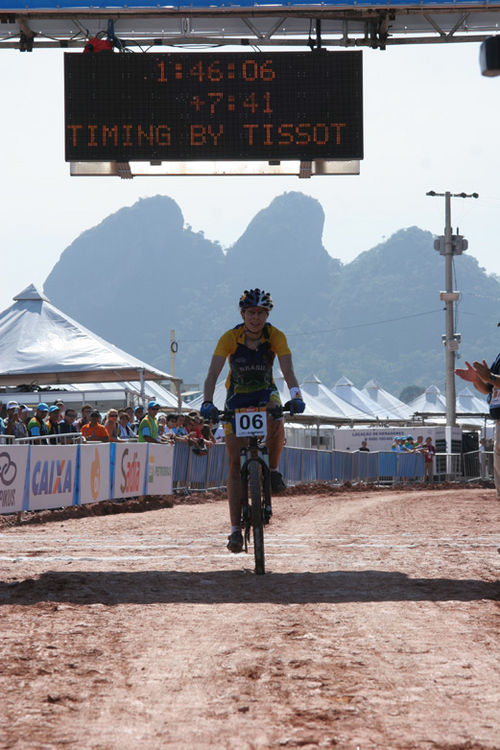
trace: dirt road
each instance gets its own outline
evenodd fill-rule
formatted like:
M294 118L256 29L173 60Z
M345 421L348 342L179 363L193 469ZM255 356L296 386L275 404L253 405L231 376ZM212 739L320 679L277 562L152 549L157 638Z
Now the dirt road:
M225 502L176 506L167 509L0 528L0 556L3 573L0 584L1 675L0 748L95 750L334 747L356 750L405 748L463 750L500 748L500 678L499 655L500 609L500 506L493 490L435 491L292 495L275 500L275 518L266 533L267 575L254 577L252 556L226 553L227 517Z

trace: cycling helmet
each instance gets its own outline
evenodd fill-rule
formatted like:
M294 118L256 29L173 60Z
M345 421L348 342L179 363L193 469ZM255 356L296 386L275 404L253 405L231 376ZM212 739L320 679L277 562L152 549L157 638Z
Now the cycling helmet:
M259 289L259 288L249 290L245 290L239 301L239 306L240 310L250 307L261 307L269 311L273 308L273 304L272 299L269 293Z

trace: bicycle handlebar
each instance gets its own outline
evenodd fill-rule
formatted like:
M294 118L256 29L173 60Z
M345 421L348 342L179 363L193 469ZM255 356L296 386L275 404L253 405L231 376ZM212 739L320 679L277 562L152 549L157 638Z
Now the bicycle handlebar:
M265 407L266 413L275 418L280 418L284 412L290 412L290 400L283 405L279 404L272 406ZM223 410L218 410L219 418L221 418L225 421L230 421L234 416L237 410L233 409L225 409Z

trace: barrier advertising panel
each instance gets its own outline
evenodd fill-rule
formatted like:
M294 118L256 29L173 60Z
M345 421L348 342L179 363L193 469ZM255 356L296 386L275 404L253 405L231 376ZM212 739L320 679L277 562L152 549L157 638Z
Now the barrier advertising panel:
M0 513L8 513L17 512L23 510L23 500L25 485L28 451L28 446L0 446Z
M147 455L148 444L126 443L117 443L112 446L115 450L114 457L114 465L113 498L122 498L146 494L145 489L145 483Z
M109 499L111 497L110 476L110 444L80 445L80 504L91 503Z
M77 456L78 447L74 446L47 446L33 445L30 449L29 494L29 510L36 510L67 506L73 503L76 486Z
M370 451L386 451L391 449L395 437L411 435L415 440L419 437L432 437L433 443L440 440L445 440L445 426L436 426L419 425L410 427L364 428L341 428L335 431L335 450L346 451L358 451L364 439ZM452 434L454 439L461 440L461 428L454 428Z
M149 444L147 472L147 494L156 495L168 495L172 494L173 445L161 445Z

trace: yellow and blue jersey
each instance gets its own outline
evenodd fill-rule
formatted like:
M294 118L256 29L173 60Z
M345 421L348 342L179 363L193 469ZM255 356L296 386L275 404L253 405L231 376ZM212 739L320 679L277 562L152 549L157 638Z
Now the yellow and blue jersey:
M213 355L227 358L229 363L229 372L226 382L227 394L226 403L229 408L234 408L257 405L272 400L279 400L277 388L274 382L272 370L275 357L290 354L290 350L284 333L270 324L266 323L263 329L260 342L255 350L245 345L245 329L243 323L221 335Z

